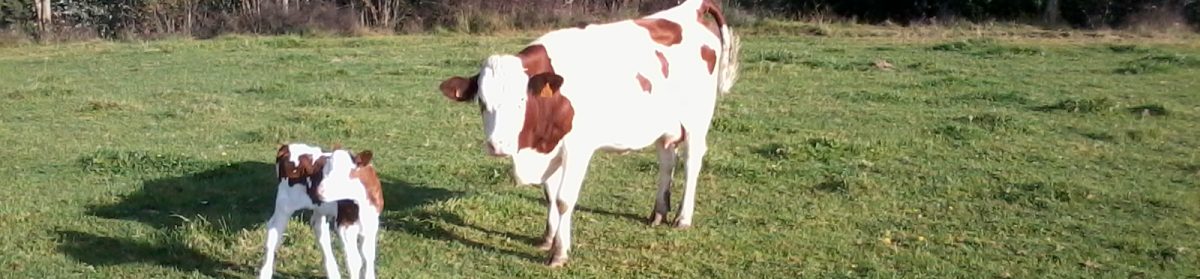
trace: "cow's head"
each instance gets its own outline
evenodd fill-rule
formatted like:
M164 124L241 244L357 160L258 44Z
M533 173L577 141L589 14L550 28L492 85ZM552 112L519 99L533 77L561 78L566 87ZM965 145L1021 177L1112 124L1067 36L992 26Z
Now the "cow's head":
M477 75L468 78L462 77L453 77L446 80L440 85L441 92L449 99L461 102L474 101L478 103L483 121L483 128L485 135L484 148L488 154L498 156L509 156L526 151L532 151L548 155L570 130L574 114L574 110L569 100L560 93L565 78L550 71L532 71L529 57L518 55L493 55L486 60Z
M513 157L518 184L539 183L543 180L542 175L549 166L561 141L571 129L574 113L571 102L560 92L565 80L553 71L544 47L534 44L516 55L493 55L486 59L476 75L469 77L452 77L441 83L440 89L447 98L460 102L474 101L478 103L483 121L485 138L482 144L485 153L494 156Z

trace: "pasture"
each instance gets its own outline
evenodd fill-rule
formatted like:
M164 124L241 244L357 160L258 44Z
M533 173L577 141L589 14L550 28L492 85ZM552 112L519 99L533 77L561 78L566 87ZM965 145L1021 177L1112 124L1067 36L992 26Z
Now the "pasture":
M533 34L498 36L434 35L355 38L249 37L143 42L98 42L0 48L0 173L0 206L0 271L16 278L165 278L252 277L261 263L264 227L274 201L273 156L279 142L298 141L373 150L387 198L377 264L382 278L509 278L513 277L648 278L942 277L959 278L1200 278L1200 46L1195 41L1094 38L1022 38L1018 36L884 37L771 35L767 33L743 36L741 80L719 103L699 191L694 227L688 230L643 224L653 205L657 167L653 149L627 155L597 154L584 185L575 219L573 259L565 269L548 269L532 243L542 234L545 213L539 188L511 184L506 160L483 156L477 106L448 102L435 88L446 77L470 73L487 54L517 51ZM320 254L304 219L294 217L277 258L278 277L320 277ZM677 171L676 194L683 182Z

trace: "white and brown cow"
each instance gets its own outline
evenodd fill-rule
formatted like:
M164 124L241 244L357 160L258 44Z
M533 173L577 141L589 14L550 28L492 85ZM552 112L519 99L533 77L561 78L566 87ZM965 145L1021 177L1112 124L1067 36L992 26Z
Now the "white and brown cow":
M352 156L348 151L337 148L331 152L324 152L318 147L296 143L281 146L277 152L276 163L278 186L274 211L267 225L264 261L259 273L259 278L269 278L273 277L275 254L290 217L298 210L313 210L310 223L322 252L327 278L339 278L339 272L331 245L330 225L336 225L337 233L341 237L349 275L353 278L358 278L365 265L365 272L361 273L363 278L375 278L374 264L376 239L379 225L379 216L383 209L382 188L374 168L370 163L372 156L371 151L364 151Z
M736 79L738 41L726 24L718 5L711 0L688 0L676 6L641 18L555 30L543 35L514 55L492 55L484 61L478 73L470 77L453 77L441 82L440 89L446 97L459 102L476 101L480 106L486 138L483 144L486 153L496 156L511 156L515 176L520 184L544 184L548 203L547 226L541 248L550 250L549 266L566 264L571 241L571 215L592 156L598 150L621 152L642 149L654 144L657 148L660 166L657 195L649 223L660 224L668 212L670 189L678 148L682 146L686 168L684 196L675 221L675 227L686 228L692 224L697 182L707 148L706 141L718 96L729 91Z

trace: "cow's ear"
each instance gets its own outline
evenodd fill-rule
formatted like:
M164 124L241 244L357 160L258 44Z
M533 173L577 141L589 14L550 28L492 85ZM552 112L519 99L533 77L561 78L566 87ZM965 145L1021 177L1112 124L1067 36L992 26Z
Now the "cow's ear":
M560 89L564 81L562 76L552 73L541 73L530 78L528 88L528 92L533 95L540 97L551 97L560 94Z
M470 100L474 98L478 91L478 87L477 83L478 79L478 74L469 78L457 77L459 76L452 77L442 82L439 87L443 94L443 95L452 100L462 102Z

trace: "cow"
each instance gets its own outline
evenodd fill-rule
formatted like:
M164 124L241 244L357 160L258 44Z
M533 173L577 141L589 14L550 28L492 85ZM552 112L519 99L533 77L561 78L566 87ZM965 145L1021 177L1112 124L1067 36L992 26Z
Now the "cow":
M511 158L514 178L518 184L542 184L547 202L547 224L539 248L550 252L546 265L557 267L566 264L571 244L571 217L592 156L598 151L621 153L644 149L652 145L657 146L659 167L656 199L647 223L660 225L668 215L673 172L679 155L685 159L685 188L674 226L683 229L692 226L697 183L707 148L707 137L718 97L729 92L737 78L739 43L714 0L687 0L675 6L640 18L559 29L543 34L515 54L494 54L484 60L477 73L469 77L454 76L442 81L438 88L445 97L458 102L477 102L481 114L485 138L481 146L486 155Z
M298 210L313 210L310 223L322 251L326 276L331 279L340 277L331 244L330 227L336 225L338 234L341 238L350 278L358 278L365 262L366 266L362 278L375 278L374 266L376 237L379 225L379 216L383 208L382 189L374 168L370 163L373 154L368 150L353 156L347 151L337 148L331 152L325 152L318 147L300 143L280 145L277 152L275 168L278 180L278 185L274 212L268 221L264 260L259 272L259 278L271 278L274 273L274 261L276 252L290 217ZM357 240L362 237L361 245Z

